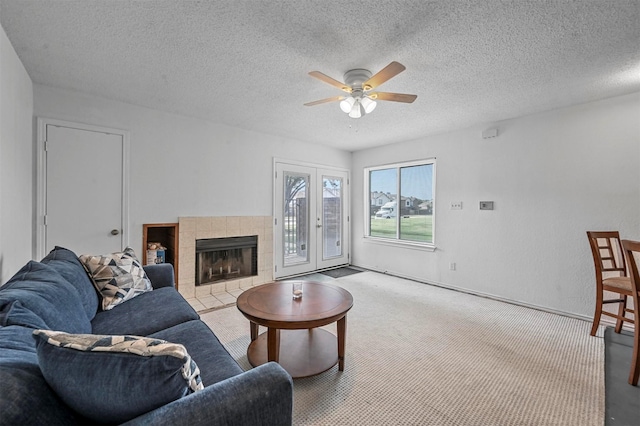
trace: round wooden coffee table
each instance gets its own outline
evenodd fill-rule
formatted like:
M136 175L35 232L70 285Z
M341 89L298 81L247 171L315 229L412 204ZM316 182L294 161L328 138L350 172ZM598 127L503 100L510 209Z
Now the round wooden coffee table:
M313 376L329 369L338 362L340 372L344 370L345 339L346 331L346 315L353 305L352 295L344 289L330 284L304 281L303 286L303 296L295 300L292 295L292 281L266 283L245 291L237 298L237 307L250 322L251 342L247 351L248 360L254 367L270 361L276 361L294 378ZM317 328L337 321L337 336L326 330ZM258 335L259 325L267 327L267 332Z

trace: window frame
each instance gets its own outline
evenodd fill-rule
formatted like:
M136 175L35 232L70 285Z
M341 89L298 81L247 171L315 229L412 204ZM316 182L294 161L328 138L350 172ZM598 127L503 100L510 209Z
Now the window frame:
M397 246L434 251L436 247L436 186L436 157L417 160L379 165L364 167L363 171L364 177L364 241L379 244ZM370 213L371 205L370 172L379 170L396 169L396 197L401 199L402 195L400 191L401 183L401 169L409 167L421 166L424 165L432 165L432 242L423 242L400 239L397 232L395 238L379 237L370 235L371 229L371 218ZM396 230L400 225L400 215L396 215ZM399 200L397 205L401 205L401 200Z

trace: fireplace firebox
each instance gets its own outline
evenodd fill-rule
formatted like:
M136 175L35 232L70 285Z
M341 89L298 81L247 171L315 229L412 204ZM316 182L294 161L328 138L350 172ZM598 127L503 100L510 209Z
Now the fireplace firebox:
M196 277L195 282L196 286L214 283L219 281L253 276L257 276L257 246L258 240L257 236L200 239L196 240Z

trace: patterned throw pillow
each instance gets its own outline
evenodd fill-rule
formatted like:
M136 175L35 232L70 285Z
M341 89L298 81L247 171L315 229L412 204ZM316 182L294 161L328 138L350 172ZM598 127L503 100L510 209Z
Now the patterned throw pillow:
M151 291L153 288L133 250L128 246L124 251L105 255L82 255L78 257L86 268L102 298L102 310L108 310L147 291Z
M200 376L200 371L183 345L168 342L163 340L136 336L114 336L83 334L75 334L46 330L36 330L32 333L37 342L38 361L44 378L66 404L87 418L100 423L121 423L204 388Z

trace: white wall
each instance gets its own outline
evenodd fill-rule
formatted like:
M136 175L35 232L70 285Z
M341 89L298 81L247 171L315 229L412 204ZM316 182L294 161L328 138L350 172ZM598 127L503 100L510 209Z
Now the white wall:
M33 169L33 89L31 80L15 52L3 29L0 27L0 284L4 283L24 265L32 256Z
M34 84L34 114L38 116L126 130L130 136L130 244L137 251L142 250L142 224L147 223L175 222L182 216L272 216L273 157L302 161L344 168L350 168L351 153L344 151L249 131L78 93Z
M180 216L272 215L272 157L277 157L347 168L352 170L352 258L355 265L586 317L593 314L593 267L585 230L618 229L624 237L640 240L640 93L498 123L499 137L483 140L480 133L489 125L353 153L322 147L143 108L68 91L34 85L34 115L128 130L131 138L131 244L140 250L142 223L173 222ZM437 157L436 252L428 252L373 244L363 239L363 167L430 157ZM495 201L495 211L478 211L478 201ZM462 201L465 209L451 212L448 207L452 201ZM457 271L449 271L449 262L457 263Z
M623 238L640 239L640 93L498 123L498 138L482 140L481 134L489 125L353 153L352 167L353 264L419 280L495 296L580 316L592 316L595 297L593 264L585 231L590 230L619 230ZM375 244L363 239L363 167L431 157L437 157L435 253ZM478 201L495 201L495 211L479 211ZM449 207L453 201L463 201L463 210L453 212ZM450 262L456 262L456 271L449 271Z

